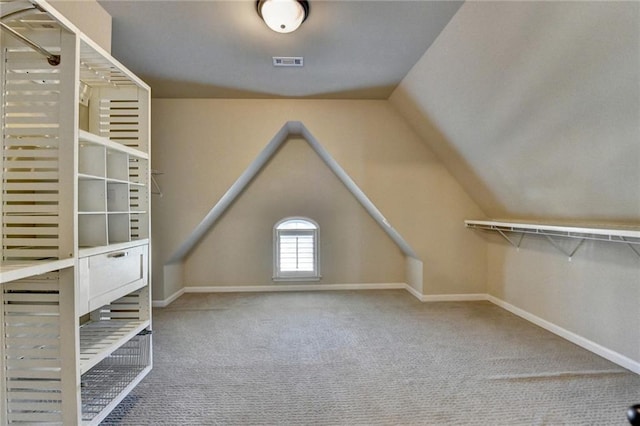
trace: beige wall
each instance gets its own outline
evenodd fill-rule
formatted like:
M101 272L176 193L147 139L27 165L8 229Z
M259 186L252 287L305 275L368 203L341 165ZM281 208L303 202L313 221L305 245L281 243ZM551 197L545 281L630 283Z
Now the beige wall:
M389 99L490 217L547 221L640 224L640 42L640 3L634 2L466 2ZM499 239L490 239L487 269L489 293L523 310L640 362L640 260L627 246L587 242L570 262L543 238L527 238L519 252Z
M585 242L570 261L542 237L526 237L519 251L500 241L492 241L489 245L489 293L515 306L640 363L640 259L628 246L621 244L594 242ZM571 240L571 247L575 247L577 240Z
M189 286L214 285L272 284L273 262L272 228L276 222L286 217L297 216L309 217L320 225L320 262L322 278L318 283L377 283L404 282L404 256L399 249L304 140L293 139L286 142L265 168L228 210L185 262L185 284Z
M84 33L95 42L108 52L111 52L112 20L111 16L104 10L96 0L47 0L51 5L60 12Z
M386 101L234 100L183 100L155 99L152 104L153 140L154 145L153 168L165 173L158 178L165 196L153 199L154 279L154 299L165 299L180 288L162 288L162 266L225 192L287 121L300 120L354 180L424 261L424 294L480 293L485 291L486 263L485 245L480 237L464 229L463 220L469 217L480 217L482 213L432 153ZM306 179L323 183L319 189L333 198L313 208L330 218L335 206L334 200L339 200L354 242L364 233L382 245L378 248L360 246L344 248L363 260L348 267L332 268L323 264L324 283L379 282L398 277L401 266L393 258L400 255L382 232L376 232L372 222L306 147L288 143L212 231L192 253L183 270L182 282L191 285L255 284L264 280L264 270L271 271L270 230L276 220L299 209L294 203L275 196L286 175L285 170L295 157L304 158L306 171L295 171L299 180L308 172ZM260 259L255 251L252 263L262 264L262 272L248 271L245 276L237 272L245 262L228 262L215 272L208 267L226 244L236 244L232 230L246 225L263 233L268 224L269 238L264 241ZM334 245L343 230L330 226L322 236L323 244ZM269 218L258 226L254 208L263 209ZM380 276L365 267L372 261L379 262ZM218 283L205 278L214 274ZM390 260L376 260L377 255Z

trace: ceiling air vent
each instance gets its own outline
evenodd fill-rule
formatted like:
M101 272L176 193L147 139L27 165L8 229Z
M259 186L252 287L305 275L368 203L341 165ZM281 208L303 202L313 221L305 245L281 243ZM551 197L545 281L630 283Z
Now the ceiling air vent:
M303 57L272 57L273 61L273 66L278 67L303 67Z

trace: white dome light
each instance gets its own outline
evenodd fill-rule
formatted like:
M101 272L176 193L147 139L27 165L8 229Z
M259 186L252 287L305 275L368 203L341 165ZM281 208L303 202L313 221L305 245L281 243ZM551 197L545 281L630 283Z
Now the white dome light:
M269 27L274 31L281 33L289 33L295 31L307 17L309 8L307 1L295 0L258 0L257 6L258 13Z

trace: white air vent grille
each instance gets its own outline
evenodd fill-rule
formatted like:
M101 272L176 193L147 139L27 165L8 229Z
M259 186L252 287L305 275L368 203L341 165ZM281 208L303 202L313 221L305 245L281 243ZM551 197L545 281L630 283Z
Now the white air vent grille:
M273 57L273 66L278 67L301 67L304 65L304 61L303 57Z

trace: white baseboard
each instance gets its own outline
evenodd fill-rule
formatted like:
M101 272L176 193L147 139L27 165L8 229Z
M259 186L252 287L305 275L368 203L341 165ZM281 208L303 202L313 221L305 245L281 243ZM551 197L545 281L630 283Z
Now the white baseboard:
M448 302L471 301L487 301L487 294L444 294L428 295L424 295L412 287L408 285L404 288L415 297L419 300L423 302Z
M161 300L154 300L151 306L161 308L166 307L183 294L188 293L215 293L238 292L265 292L288 291L306 291L329 290L376 290L399 289L406 289L410 286L404 283L361 283L357 284L328 284L324 285L314 284L298 284L258 285L224 286L187 286L176 292L168 298ZM420 298L417 292L411 288L411 293Z
M162 308L166 307L174 301L185 293L185 289L183 288L182 288L167 298L162 300L153 300L152 303L152 307L155 307Z
M376 290L399 289L406 289L406 283L359 283L357 284L288 284L266 285L252 285L230 286L188 286L184 288L184 293L210 293L233 292L270 292L293 291L308 291L331 290Z
M424 302L456 302L479 301L487 301L487 294L481 293L483 294L444 294L426 295L422 295L420 299Z
M407 284L405 284L405 290L406 290L419 300L421 301L425 301L421 299L424 297L420 292L409 285Z
M298 291L339 290L374 290L405 289L420 301L425 302L458 301L483 301L487 300L487 294L452 294L430 295L423 295L412 287L405 283L358 283L356 284L294 284L260 285L222 286L187 286L172 295L166 299L153 301L153 307L166 307L184 293L214 293L237 292L265 292Z
M487 295L487 300L508 311L561 337L569 341L635 373L640 375L640 363L612 350L541 318L522 309L508 303L491 295Z

